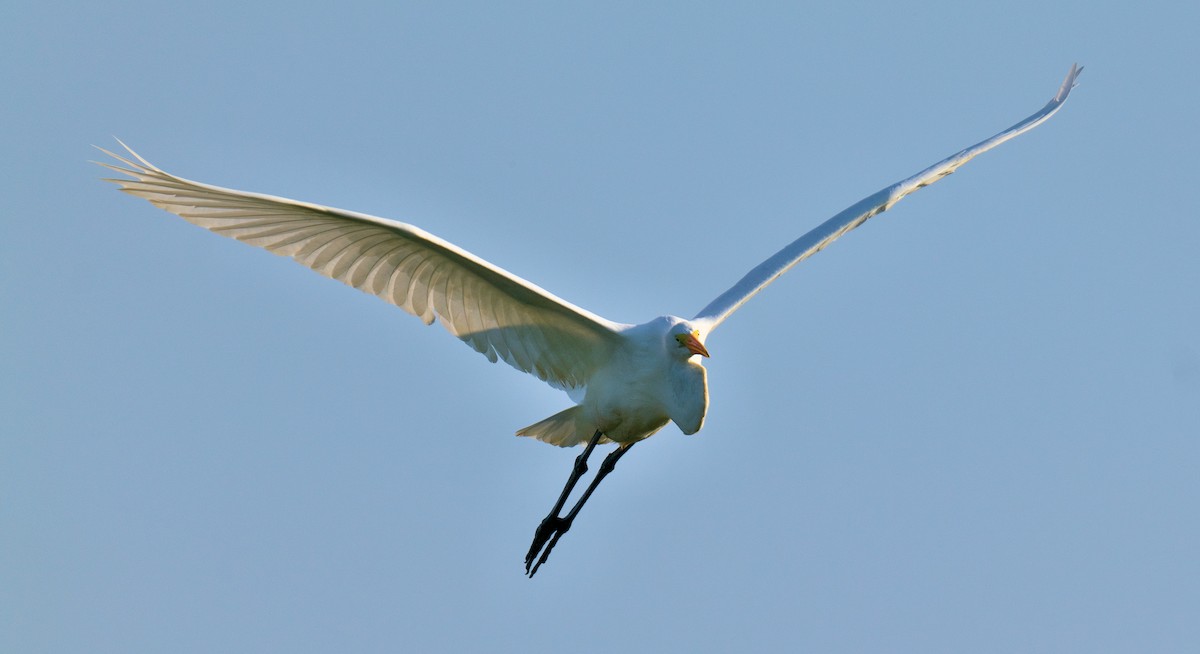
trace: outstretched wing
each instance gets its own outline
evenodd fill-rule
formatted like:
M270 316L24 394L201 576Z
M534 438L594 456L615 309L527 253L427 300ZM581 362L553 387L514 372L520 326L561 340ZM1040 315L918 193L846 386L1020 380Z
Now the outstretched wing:
M132 179L107 179L129 192L206 229L286 256L322 274L379 297L422 319L427 325L439 319L446 329L494 362L500 359L563 390L582 387L620 339L617 331L623 327L577 307L437 237L406 224L366 215L267 195L244 192L199 183L171 175L150 164L122 143L132 160L101 149L122 164L99 163Z
M693 320L707 330L713 329L765 287L797 264L872 217L887 210L904 197L954 172L966 162L1012 138L1036 127L1055 113L1062 105L1077 82L1081 67L1073 65L1054 98L1040 110L1009 128L981 142L951 156L909 178L888 187L862 200L836 215L789 245L753 269L736 284L699 312Z

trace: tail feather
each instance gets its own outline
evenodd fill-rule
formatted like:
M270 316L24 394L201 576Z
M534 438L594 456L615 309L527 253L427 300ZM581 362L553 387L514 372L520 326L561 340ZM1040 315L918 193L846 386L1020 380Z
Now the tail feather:
M561 447L571 447L588 441L594 433L594 427L585 421L581 407L573 406L538 422L517 431L517 436L528 436L547 443ZM600 443L611 442L606 438L602 438Z

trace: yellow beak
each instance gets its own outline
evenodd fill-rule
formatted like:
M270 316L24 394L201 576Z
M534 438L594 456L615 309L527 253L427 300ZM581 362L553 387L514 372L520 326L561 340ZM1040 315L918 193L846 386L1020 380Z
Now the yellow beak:
M693 333L681 335L677 337L682 344L694 355L700 355L704 357L710 357L709 353L705 347L698 339L698 331Z

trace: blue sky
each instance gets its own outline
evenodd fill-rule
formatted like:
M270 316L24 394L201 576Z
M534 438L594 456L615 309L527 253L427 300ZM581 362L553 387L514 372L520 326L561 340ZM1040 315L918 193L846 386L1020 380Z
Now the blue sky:
M0 652L732 651L916 652L1195 651L1200 645L1200 427L1200 221L1194 208L1199 15L1181 2L1098 9L1087 3L761 3L752 8L685 3L393 3L295 6L291 3L14 3L0 23L5 209L0 243ZM514 430L568 406L563 394L480 355L391 306L258 250L209 234L100 182L92 143L111 148L117 135L159 166L191 179L343 207L414 223L613 321L640 322L663 313L691 315L766 256L845 206L1013 123L1048 101L1073 61L1087 66L1071 102L1048 123L970 164L802 264L737 313L708 341L712 405L704 431L686 438L671 426L627 455L533 581L522 576L524 549L567 475L574 453L512 436Z

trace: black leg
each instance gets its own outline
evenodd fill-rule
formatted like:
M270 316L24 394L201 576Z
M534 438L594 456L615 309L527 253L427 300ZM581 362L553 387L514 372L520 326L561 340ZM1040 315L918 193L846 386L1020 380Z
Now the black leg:
M586 489L578 501L566 516L558 516L571 489L586 469L586 464L581 464L578 458L567 488L557 502L552 513L543 520L535 533L534 541L526 558L526 571L531 578L548 557L561 536L569 530L576 516L603 479L615 468L615 464L631 447L633 443L620 445L606 456L596 476ZM601 432L597 432L580 458L585 458L598 440ZM538 556L538 551L542 552L534 565L534 557Z
M570 476L565 485L563 490L551 511L536 529L534 538L525 560L526 572L529 573L534 560L544 545L557 531L561 523L559 515L566 501L580 478L588 470L587 460L602 436L602 432L597 430L586 446L584 450L576 459Z

